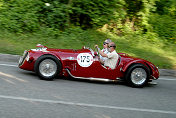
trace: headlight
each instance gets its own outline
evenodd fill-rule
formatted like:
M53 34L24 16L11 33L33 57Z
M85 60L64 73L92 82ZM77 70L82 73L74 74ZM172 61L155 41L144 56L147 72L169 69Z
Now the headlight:
M23 64L25 60L29 61L29 52L25 50L22 57L20 57L19 64L19 66L23 65Z

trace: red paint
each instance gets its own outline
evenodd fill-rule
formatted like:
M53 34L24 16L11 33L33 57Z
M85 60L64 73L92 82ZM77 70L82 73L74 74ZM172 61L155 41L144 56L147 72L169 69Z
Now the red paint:
M61 61L62 67L61 75L67 76L69 75L66 70L67 69L69 69L70 73L74 76L76 77L80 77L91 78L89 77L98 78L103 78L107 79L114 80L117 78L123 78L125 75L125 73L128 68L131 64L137 63L141 63L147 66L151 71L151 78L152 76L158 79L159 75L158 69L152 63L142 59L138 58L131 57L124 53L119 53L120 57L121 55L121 60L119 59L116 68L113 70L107 69L102 66L98 59L98 56L93 56L93 64L88 67L81 67L77 62L77 58L78 54L83 53L88 53L92 55L92 53L96 55L98 54L96 52L92 52L88 49L72 50L74 49L50 49L46 47L45 46L46 50L42 51L40 50L36 51L32 50L28 51L29 53L29 61L25 60L23 64L19 65L19 69L20 68L25 70L34 71L34 65L36 61L40 56L45 55L52 55L56 57Z

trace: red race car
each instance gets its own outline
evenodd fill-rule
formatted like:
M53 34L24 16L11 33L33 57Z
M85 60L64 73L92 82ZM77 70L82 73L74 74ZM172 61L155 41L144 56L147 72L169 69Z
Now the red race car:
M119 58L115 69L109 69L103 66L100 62L98 53L90 48L82 47L84 48L76 50L72 49L52 49L47 47L40 44L38 44L36 49L32 49L28 51L24 51L24 55L20 58L19 63L19 68L26 70L33 71L42 79L47 80L52 80L57 76L66 76L66 77L70 76L74 78L85 79L95 80L108 81L114 81L123 80L129 85L133 87L142 87L146 85L147 83L159 78L159 73L158 69L155 65L150 62L143 59L132 57L124 53L117 53L119 54Z

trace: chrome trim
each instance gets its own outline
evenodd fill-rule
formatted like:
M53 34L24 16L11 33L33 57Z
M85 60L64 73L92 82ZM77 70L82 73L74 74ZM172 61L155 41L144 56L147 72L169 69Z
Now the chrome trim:
M70 60L74 60L74 57L67 57L66 59Z
M89 78L81 77L77 77L71 74L72 73L68 70L70 69L65 68L67 69L65 69L71 77L81 79L88 80L99 81L110 82L114 82L118 80L113 80L101 78L95 78L91 77Z
M39 48L35 49L30 49L33 51L38 51L48 52L50 52L46 50L48 49L46 48Z

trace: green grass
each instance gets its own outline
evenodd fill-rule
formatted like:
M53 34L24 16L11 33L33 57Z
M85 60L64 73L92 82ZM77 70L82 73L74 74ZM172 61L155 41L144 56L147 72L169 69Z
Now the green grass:
M20 34L10 33L5 31L1 31L0 34L0 53L4 53L22 55L22 54L24 50L28 50L32 48L36 48L35 46L39 43L51 48L73 49L78 49L82 48L83 45L93 48L95 44L98 44L102 49L102 42L107 38L113 39L111 40L116 43L117 47L117 52L120 52L127 53L132 56L139 57L147 60L153 63L160 68L175 69L176 69L176 44L172 43L167 43L167 42L163 40L158 38L152 34L132 34L120 37L109 33L95 30L83 30L76 28L78 29L71 29L64 32L55 32L55 35L52 35L52 33L47 33L43 32L33 33Z

